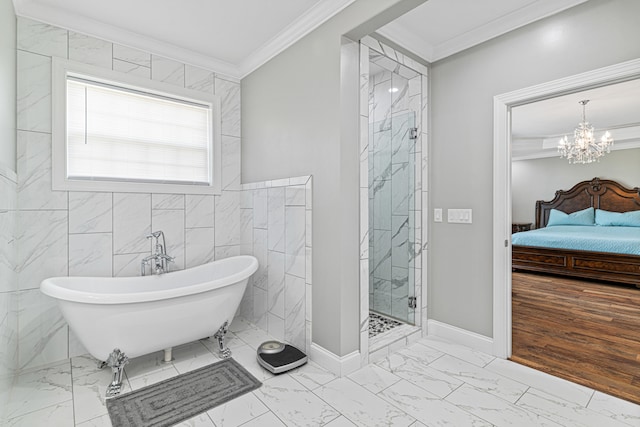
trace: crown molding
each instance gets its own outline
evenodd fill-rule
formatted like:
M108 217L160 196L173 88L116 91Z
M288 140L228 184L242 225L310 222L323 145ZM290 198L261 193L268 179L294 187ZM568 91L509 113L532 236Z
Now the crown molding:
M434 62L489 40L541 19L545 18L585 2L589 0L538 0L538 1L522 8L500 17L488 23L436 45L431 45L395 22L389 23L382 29L378 30L379 33L396 43L403 46L430 62Z
M85 17L66 10L38 3L32 0L13 0L16 15L92 36L129 47L146 51L156 55L169 58L195 66L207 69L224 76L239 80L262 65L351 4L356 0L328 0L319 2L274 37L252 53L239 64L230 63L192 50L161 41L96 20Z
M239 64L240 77L243 78L261 66L312 31L337 14L354 2L356 0L326 0L319 2L275 36L253 52Z

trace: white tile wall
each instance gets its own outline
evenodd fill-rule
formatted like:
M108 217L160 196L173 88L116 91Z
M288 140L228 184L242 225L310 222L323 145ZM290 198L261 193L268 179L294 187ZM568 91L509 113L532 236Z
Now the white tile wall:
M151 252L150 242L144 237L153 230L162 229L166 234L168 254L176 258L173 268L189 267L240 253L240 83L216 76L215 72L187 65L177 61L28 19L18 16L17 53L17 114L18 142L17 187L8 190L0 178L0 205L13 190L14 200L11 212L3 213L6 207L0 206L0 307L6 307L13 292L19 309L9 318L0 310L0 336L17 344L0 351L0 377L8 365L29 368L64 358L83 350L69 332L55 304L38 291L40 281L47 277L65 275L131 276L140 274L140 260ZM221 99L222 157L223 194L218 196L131 193L51 192L51 56L69 59L219 95ZM14 352L20 342L20 355ZM22 323L18 332L18 317Z
M0 389L6 389L18 365L18 283L16 271L17 255L17 249L15 232L17 221L16 209L17 203L17 185L15 177L7 178L0 170Z
M312 178L303 177L244 184L241 199L241 246L243 253L252 254L259 260L260 267L251 280L240 307L240 312L248 320L262 328L274 337L285 341L309 352L311 343L312 261Z

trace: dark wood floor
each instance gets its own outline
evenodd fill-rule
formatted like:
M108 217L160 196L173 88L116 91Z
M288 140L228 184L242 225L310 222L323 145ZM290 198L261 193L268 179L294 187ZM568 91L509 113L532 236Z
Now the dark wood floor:
M512 322L512 357L513 361L627 400L640 404L640 289L628 286L622 286L519 272L513 272Z

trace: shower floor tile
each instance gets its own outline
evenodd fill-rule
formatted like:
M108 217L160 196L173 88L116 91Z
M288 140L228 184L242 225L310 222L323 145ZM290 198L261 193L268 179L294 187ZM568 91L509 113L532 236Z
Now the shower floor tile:
M369 317L369 337L372 338L383 333L388 331L392 329L403 325L403 323L380 315L372 312L370 312Z

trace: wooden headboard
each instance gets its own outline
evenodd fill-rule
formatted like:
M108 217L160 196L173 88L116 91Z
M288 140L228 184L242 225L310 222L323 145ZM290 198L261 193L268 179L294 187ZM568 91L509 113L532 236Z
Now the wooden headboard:
M553 201L536 201L536 228L546 227L548 221L550 210L555 209L569 214L590 207L617 212L623 212L640 210L640 188L629 189L612 180L602 180L596 177L590 181L584 181L574 185L569 191L557 190Z

